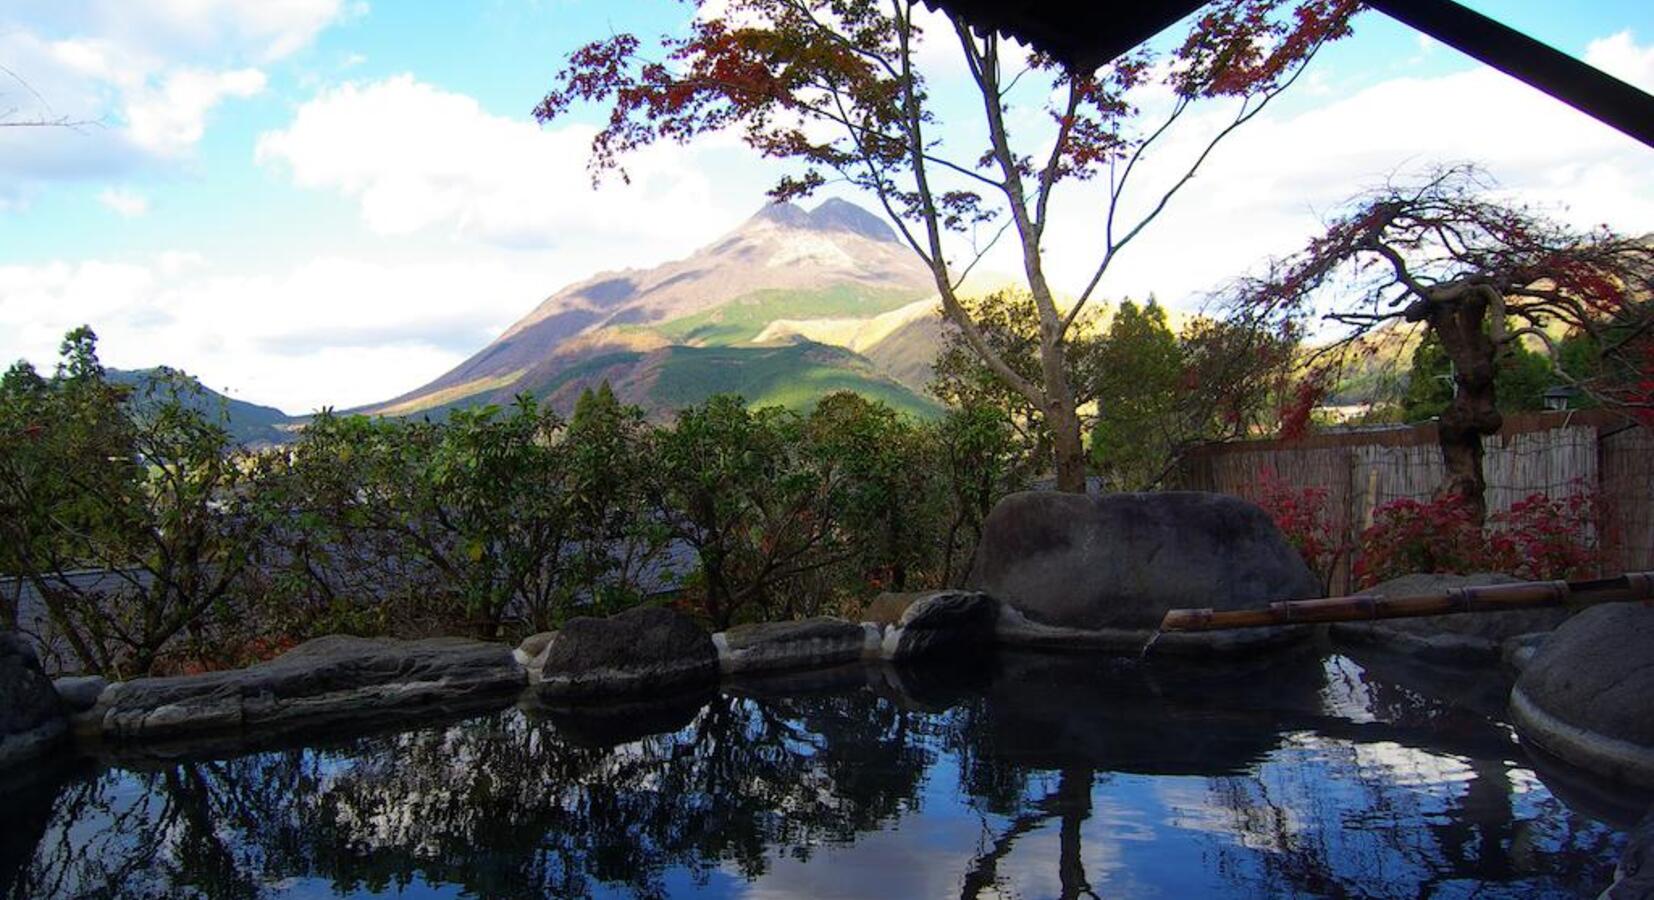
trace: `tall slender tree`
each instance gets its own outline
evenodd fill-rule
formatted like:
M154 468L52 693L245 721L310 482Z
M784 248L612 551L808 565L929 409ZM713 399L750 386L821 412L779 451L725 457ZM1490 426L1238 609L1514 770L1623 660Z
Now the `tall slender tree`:
M994 373L1045 416L1059 488L1084 490L1085 462L1075 391L1065 371L1066 339L1116 257L1166 209L1224 138L1253 118L1294 81L1321 47L1346 33L1357 0L1216 0L1195 17L1183 41L1162 60L1141 48L1094 71L1074 71L1039 53L1024 54L995 34L979 34L957 17L927 18L918 0L731 0L717 5L699 0L687 35L660 38L654 59L637 36L626 32L590 43L573 52L534 115L543 123L558 119L582 102L608 103L610 117L593 142L594 172L618 169L625 154L658 141L686 142L703 133L733 129L762 154L797 164L770 193L779 200L809 195L833 177L877 199L905 242L930 268L945 313ZM1006 362L986 338L959 296L962 281L992 245L1007 233L1018 242L1024 287L1033 297L1039 320L1040 369L1031 377ZM1064 183L1103 182L1093 273L1071 302L1061 303L1049 280L1046 257L1053 195ZM932 39L955 44L980 108L969 122L944 122L923 68L937 57L919 50ZM1158 180L1141 171L1196 106L1228 104L1222 124ZM1045 107L1045 128L1012 129L1023 78L1050 86L1033 90ZM1150 121L1133 102L1134 90L1158 81L1174 98L1159 120Z

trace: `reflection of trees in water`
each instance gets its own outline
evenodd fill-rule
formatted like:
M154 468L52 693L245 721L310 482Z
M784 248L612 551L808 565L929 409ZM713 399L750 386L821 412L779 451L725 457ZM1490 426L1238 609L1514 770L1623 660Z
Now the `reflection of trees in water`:
M1431 781L1443 759L1397 747L1379 748L1399 755L1384 766L1362 758L1361 748L1311 739L1265 767L1260 774L1213 779L1208 786L1209 813L1217 813L1221 826L1209 836L1219 874L1240 893L1253 895L1388 896L1437 896L1479 886L1498 894L1579 896L1603 885L1604 862L1612 863L1613 832L1580 819L1548 795L1527 798L1527 810L1513 806L1512 767L1499 760L1450 760L1463 770L1446 781ZM1409 775L1404 754L1415 755L1417 781Z
M1059 858L1032 863L1056 869L1064 898L1090 895L1082 860L1081 827L1092 812L1092 784L1098 783L1097 804L1108 804L1110 771L1204 776L1199 799L1168 807L1164 826L1194 836L1211 874L1233 895L1425 896L1506 885L1500 890L1571 895L1602 886L1614 855L1613 832L1575 815L1508 760L1518 754L1507 727L1490 716L1488 679L1463 672L1430 673L1349 665L1328 667L1331 678L1359 683L1339 685L1344 715L1329 715L1321 693L1279 687L1283 679L1262 678L1263 690L1206 683L1170 684L1161 679L1106 676L1087 663L1042 659L1019 665L1010 685L996 683L985 702L961 709L952 749L961 759L961 783L984 827L977 854L962 881L962 898L999 895L1012 879L1002 872L1018 841L1039 831L1056 829ZM1144 752L1143 736L1165 752L1158 758ZM1350 710L1348 697L1360 697L1360 710Z
M1574 896L1601 887L1615 839L1613 832L1578 816L1545 791L1531 791L1534 779L1510 760L1520 755L1507 726L1496 720L1507 686L1491 674L1407 665L1393 658L1364 656L1360 665L1329 666L1329 676L1344 698L1361 697L1359 712L1374 722L1323 721L1313 730L1293 734L1269 762L1246 774L1211 780L1207 794L1223 825L1212 839L1224 879L1245 893L1344 896L1435 896L1445 891L1489 889Z
M1110 875L1094 867L1114 837L1095 829L1114 816L1126 781L1157 786L1129 810L1157 817L1134 852L1199 856L1184 875L1238 895L1368 896L1460 891L1478 882L1573 893L1605 884L1616 836L1575 816L1507 760L1517 754L1506 727L1429 684L1396 682L1356 667L1362 715L1328 714L1319 682L1290 667L1245 684L1123 675L1087 661L1005 659L994 682L973 694L944 691L949 679L905 671L884 698L866 690L779 699L712 698L705 706L601 719L504 714L320 749L291 750L105 774L65 785L32 852L0 842L0 860L23 858L8 896L258 896L292 878L317 879L339 892L382 891L420 881L455 885L478 897L575 896L612 884L646 897L666 894L668 874L704 885L720 867L754 879L779 856L809 860L821 845L849 843L918 809L923 779L944 754L955 765L958 798L981 824L980 847L958 876L963 898L1003 894L1035 870L1071 898L1106 893ZM1039 832L1056 840L1050 858L1030 858L1028 837ZM615 743L615 723L664 733Z
M481 897L580 895L600 881L627 886L643 897L664 895L663 871L682 866L698 883L725 860L749 877L763 872L774 849L807 859L817 843L849 841L911 807L930 756L915 721L867 693L766 702L717 697L679 731L610 748L573 746L558 737L555 726L512 713L358 743L338 750L268 753L221 762L182 764L143 774L109 773L63 791L46 836L12 891L15 896L86 894L97 896L256 896L264 885L289 877L322 877L337 891L380 891L416 878L460 885Z

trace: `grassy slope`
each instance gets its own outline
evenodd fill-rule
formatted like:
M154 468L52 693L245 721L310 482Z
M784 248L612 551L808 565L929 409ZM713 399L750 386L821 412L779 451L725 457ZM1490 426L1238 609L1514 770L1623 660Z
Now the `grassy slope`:
M804 343L777 347L674 347L661 366L650 393L652 404L669 410L700 402L716 393L738 393L754 406L782 405L803 411L810 409L820 398L835 391L848 390L882 402L906 414L928 419L937 416L940 408L927 399L879 375L861 358L840 348Z
M667 322L652 329L674 343L707 346L725 346L751 341L773 320L839 317L868 317L896 309L921 297L921 292L866 287L852 284L839 284L819 290L763 290L743 295L710 310Z

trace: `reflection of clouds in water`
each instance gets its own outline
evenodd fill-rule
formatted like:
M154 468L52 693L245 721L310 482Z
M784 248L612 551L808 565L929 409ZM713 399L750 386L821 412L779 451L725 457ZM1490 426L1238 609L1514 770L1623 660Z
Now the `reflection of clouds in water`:
M869 839L849 845L818 846L808 862L789 857L776 858L770 870L736 892L737 896L755 898L870 898L939 897L957 894L961 875L969 866L973 854L960 849L973 846L979 829L974 821L961 817L929 815L909 818ZM938 847L952 847L953 851L940 851Z
M1306 822L1300 809L1279 806L1279 800L1264 795L1259 785L1252 779L1233 778L1207 779L1202 778L1160 787L1157 793L1168 810L1167 824L1178 829L1206 834L1251 850L1271 852L1284 852L1282 836L1289 840L1315 824ZM1255 826L1266 819L1272 826L1267 830ZM1252 827L1241 827L1246 823L1254 823Z
M1475 882L1519 893L1577 895L1613 866L1614 834L1567 811L1531 773L1509 763L1505 727L1375 676L1387 669L1336 662L1337 672L1354 678L1383 722L1324 714L1318 661L1303 693L1274 681L1267 696L1233 692L1211 701L1207 682L1147 695L1113 683L1095 696L1078 687L1053 698L1052 685L1091 685L1061 667L1023 668L1023 688L954 693L946 712L908 712L867 692L753 700L720 697L684 711L679 729L611 746L593 745L591 722L538 718L517 710L319 749L281 751L70 781L60 787L49 819L22 814L25 825L44 829L27 876L93 891L119 877L130 895L173 895L198 882L227 896L249 883L276 897L401 892L406 896L546 895L791 897L1072 896L1083 887L1100 896L1243 896L1431 893Z
M1322 695L1324 711L1329 715L1337 716L1353 722L1370 722L1376 719L1373 709L1373 699L1363 678L1364 670L1347 656L1334 655L1327 657L1324 663L1326 682Z

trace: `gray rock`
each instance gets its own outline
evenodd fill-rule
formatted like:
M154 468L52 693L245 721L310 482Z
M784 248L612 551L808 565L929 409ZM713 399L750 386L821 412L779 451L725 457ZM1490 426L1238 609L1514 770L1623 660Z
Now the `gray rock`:
M1025 492L1003 498L987 518L968 585L992 595L1018 615L1001 619L1001 642L1137 650L1147 645L1168 609L1207 606L1219 610L1255 608L1279 600L1321 597L1321 584L1262 509L1246 501L1225 495L1191 492L1130 493L1089 496L1051 492ZM1251 629L1246 633L1177 634L1156 641L1156 650L1193 652L1255 649L1308 637L1310 628Z
M53 686L68 711L73 712L81 712L91 708L108 685L108 681L100 676L76 676L58 678L53 681Z
M49 679L44 675L35 652L28 642L14 631L0 632L0 768L33 760L49 751L67 733L68 727L63 706Z
M544 650L556 636L557 631L547 631L533 634L524 639L513 652L513 658L521 665L527 667L537 667Z
M1527 668L1551 632L1547 631L1513 635L1500 643L1500 657L1502 662L1514 672L1519 673Z
M1338 640L1379 645L1391 650L1434 662L1487 664L1499 660L1502 641L1520 634L1550 631L1567 619L1572 610L1557 608L1445 615L1334 624L1330 633ZM1417 573L1391 579L1360 592L1389 598L1430 594L1452 588L1522 583L1520 579L1499 573L1450 574L1440 573Z
M579 617L569 620L542 653L539 670L530 672L542 698L557 701L580 702L608 697L687 691L716 681L719 672L718 653L709 635L685 615L663 607L638 607L608 618Z
M1599 900L1654 900L1654 811L1647 816L1629 833L1627 844L1615 869L1613 882L1599 896Z
M449 638L410 641L331 636L308 641L278 658L240 670L179 677L137 679L108 686L89 710L76 716L77 730L112 740L164 740L213 732L304 729L344 721L365 726L383 718L469 708L517 692L526 678L504 645Z
M1549 636L1520 675L1510 697L1512 719L1522 736L1543 750L1571 764L1615 780L1654 787L1654 605L1615 603L1590 607L1575 615Z
M858 660L877 651L878 630L831 617L818 617L799 621L742 625L712 636L719 655L720 668L726 674L736 675L804 668L827 668Z
M978 592L958 591L939 591L920 596L908 603L896 623L883 631L880 655L885 659L898 661L973 651L993 642L995 623L999 616L998 605L992 597Z

